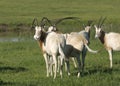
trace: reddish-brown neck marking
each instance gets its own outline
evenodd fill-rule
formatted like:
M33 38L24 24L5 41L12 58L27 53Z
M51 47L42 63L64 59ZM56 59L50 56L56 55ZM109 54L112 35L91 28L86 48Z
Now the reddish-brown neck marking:
M40 38L38 42L40 47L42 50L42 52L44 52L43 47L43 45L47 36L47 33L46 33L42 31L41 34Z

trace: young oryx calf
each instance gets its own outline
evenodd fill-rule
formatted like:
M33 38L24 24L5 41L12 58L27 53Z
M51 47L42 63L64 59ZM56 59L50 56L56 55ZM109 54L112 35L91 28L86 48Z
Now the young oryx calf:
M120 33L111 32L107 33L104 32L101 27L105 19L103 19L100 25L99 23L97 27L96 25L94 26L96 31L95 37L98 38L99 38L99 39L104 46L108 52L110 61L110 68L112 68L112 51L120 51ZM100 20L99 21L100 23Z
M51 56L50 58L52 58L55 65L54 72L54 80L56 78L57 64L57 58L59 54L60 56L60 61L61 63L60 64L61 68L60 66L61 70L60 68L60 74L62 78L62 71L63 61L65 58L64 52L64 48L66 43L64 36L61 34L53 32L48 32L50 33L45 32L42 28L42 26L36 26L35 28L35 32L34 39L36 39L39 43L41 48L42 48L44 59L45 57L47 72L47 76L49 76L49 74L48 67L49 69L48 64L49 60L48 57Z

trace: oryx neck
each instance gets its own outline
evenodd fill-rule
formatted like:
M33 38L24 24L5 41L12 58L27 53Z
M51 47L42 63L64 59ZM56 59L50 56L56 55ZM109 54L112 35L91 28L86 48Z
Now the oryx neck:
M90 29L88 32L89 40L90 38Z
M40 41L43 42L44 42L46 38L48 33L47 33L43 31L42 32L40 37Z
M99 38L102 44L104 44L105 40L105 32L103 31L101 31L101 36Z

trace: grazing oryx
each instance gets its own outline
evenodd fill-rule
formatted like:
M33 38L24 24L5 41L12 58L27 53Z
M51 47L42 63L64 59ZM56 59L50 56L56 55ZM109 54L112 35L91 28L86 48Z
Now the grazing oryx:
M56 78L57 66L57 58L59 54L60 58L60 67L61 65L60 70L60 74L62 78L62 71L63 61L65 58L64 52L64 48L66 43L64 36L62 34L53 32L48 32L48 33L43 30L43 28L42 24L39 26L40 25L36 26L35 27L35 32L34 39L35 39L37 40L39 44L42 49L44 58L46 63L47 75L48 77L49 75L49 70L48 72L49 65L48 67L49 58L47 57L51 56L51 58L52 58L55 65L54 72L54 79ZM44 19L45 18L41 19L44 20Z
M104 46L107 51L108 51L110 63L110 68L112 68L112 51L120 51L120 33L111 32L107 33L104 32L101 27L105 19L105 17L102 21L102 17L99 21L97 27L96 25L94 26L96 31L95 37L98 38L99 38L99 39Z
M80 75L80 68L81 64L80 59L80 54L85 48L89 50L88 51L92 52L93 53L97 53L97 51L94 51L89 48L87 44L88 44L88 42L86 38L81 34L64 34L65 38L66 38L66 42L65 53L66 59L68 59L66 62L67 64L68 75L70 75L69 63L69 58L72 57L76 57L78 64L78 76L77 74L78 78ZM52 25L50 28L49 26L49 31L52 30L52 31L56 30L55 27L56 29L55 25L54 28Z

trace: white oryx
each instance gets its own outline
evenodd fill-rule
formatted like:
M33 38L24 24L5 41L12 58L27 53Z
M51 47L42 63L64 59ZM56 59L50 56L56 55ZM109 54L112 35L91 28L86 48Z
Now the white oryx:
M102 21L102 17L99 21L99 23L97 27L95 24L94 28L95 27L96 34L95 35L96 38L100 38L99 39L104 46L107 51L108 51L110 63L110 68L112 68L112 51L120 51L120 33L111 32L107 33L104 32L101 27L105 19L105 17ZM101 25L100 23L101 21Z
M52 57L55 66L54 67L54 79L56 78L57 66L57 57L60 56L60 74L62 78L62 71L63 61L65 58L64 52L64 48L66 43L64 36L62 34L53 32L48 32L48 33L43 30L42 28L43 28L41 24L41 26L37 25L39 26L35 26L35 31L34 40L35 38L38 42L43 52L43 55L46 63L47 75L48 78L49 74L49 67L48 62L50 61L49 59L49 55L51 59Z

